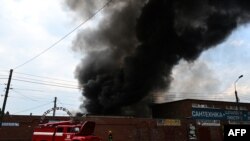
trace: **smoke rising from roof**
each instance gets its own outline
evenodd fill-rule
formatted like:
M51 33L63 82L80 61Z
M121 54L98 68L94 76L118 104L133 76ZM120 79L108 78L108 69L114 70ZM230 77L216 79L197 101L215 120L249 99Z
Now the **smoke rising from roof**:
M149 113L147 108L151 101L150 94L157 92L163 92L167 90L171 82L171 72L173 67L182 59L189 61L193 61L199 56L201 52L215 46L219 43L223 42L228 35L239 25L248 22L249 18L249 6L250 2L246 0L206 0L202 1L198 0L141 0L137 1L131 0L113 0L101 15L103 15L96 28L89 28L80 32L73 43L74 50L81 50L85 51L86 55L76 69L76 76L84 88L83 95L86 99L82 105L91 114L114 114L118 115L131 114L135 114L139 116L144 116ZM85 16L92 13L94 8L98 7L98 1L74 1L68 0L67 3L70 8L79 14ZM87 8L85 12L84 6Z

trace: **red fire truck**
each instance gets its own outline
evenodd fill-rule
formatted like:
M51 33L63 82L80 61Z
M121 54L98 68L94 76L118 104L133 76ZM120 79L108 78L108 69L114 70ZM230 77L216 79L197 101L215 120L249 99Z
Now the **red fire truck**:
M37 127L34 130L32 138L32 141L100 141L102 140L98 137L94 135L93 135L95 127L95 122L91 121L86 121L83 123L77 123L70 121L66 121L62 122L58 122L43 124L41 124Z

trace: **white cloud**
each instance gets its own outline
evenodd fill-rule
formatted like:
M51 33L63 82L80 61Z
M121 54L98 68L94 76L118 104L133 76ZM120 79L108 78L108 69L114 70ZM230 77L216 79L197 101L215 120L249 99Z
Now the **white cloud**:
M40 0L5 0L0 2L0 31L1 29L0 38L0 59L2 60L0 64L0 69L9 69L17 66L37 55L52 45L76 26L72 24L72 19L68 17L68 13L63 10L63 5L62 1ZM74 77L74 70L77 64L81 60L70 50L71 41L75 33L74 33L46 52L37 58L14 71L13 78L18 77L24 77L24 75L18 75L14 72L19 72L47 77L57 78L65 80L73 81L72 83L76 84L77 82ZM30 83L17 81L13 79L12 82L12 87L25 89L42 90L46 92L28 91L15 90L20 93L11 92L8 101L6 109L12 113L20 111L29 107L34 107L47 101L53 101L54 97L57 97L63 103L72 103L71 110L77 110L80 105L79 97L81 96L81 92L78 90L61 88L59 87L52 87ZM47 107L44 107L31 112L34 114L41 114L45 111ZM29 110L17 114L29 114ZM25 76L25 77L35 79L31 76ZM5 83L6 80L1 80L1 83ZM32 101L32 98L38 100L40 101ZM42 81L44 78L36 78ZM4 74L8 75L8 71ZM4 86L0 87L4 90ZM2 97L0 101L2 103Z

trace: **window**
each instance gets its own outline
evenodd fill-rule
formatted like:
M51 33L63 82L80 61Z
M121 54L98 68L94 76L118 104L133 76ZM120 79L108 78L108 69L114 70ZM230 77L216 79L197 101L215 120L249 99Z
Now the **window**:
M80 131L79 127L75 127L74 129L74 133L75 131L76 133Z
M73 129L71 128L73 127L69 127L68 129L67 127L67 133L71 133Z
M75 133L79 132L80 128L79 130L79 127L69 127L68 129L67 127L67 132L70 133Z
M62 127L58 127L60 128L57 128L57 132L63 132L63 128Z

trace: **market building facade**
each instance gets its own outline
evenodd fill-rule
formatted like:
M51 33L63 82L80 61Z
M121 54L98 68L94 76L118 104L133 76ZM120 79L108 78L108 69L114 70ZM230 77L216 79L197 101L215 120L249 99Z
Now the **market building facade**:
M233 124L241 124L250 125L250 104L246 103L237 103L233 102L215 101L199 100L189 99L183 100L154 105L152 109L153 117L156 119L163 119L165 118L178 119L181 121L186 121L187 130L188 134L188 140L211 141L222 141L223 137L224 125Z
M130 116L102 116L84 115L83 117L79 117L65 116L60 117L44 116L45 114L41 116L27 115L5 115L0 129L0 141L30 141L32 136L34 127L41 123L41 121L46 122L50 122L70 120L77 120L82 121L87 120L96 121L96 126L95 135L99 136L105 141L109 136L110 131L112 131L112 138L117 141L124 141L128 140L133 141L206 141L223 141L223 131L224 125L233 124L250 124L250 104L246 103L239 103L239 105L233 102L212 101L202 100L187 99L165 103L152 105L152 118L138 118ZM62 108L57 108L60 110L65 110ZM44 112L48 113L49 111Z

